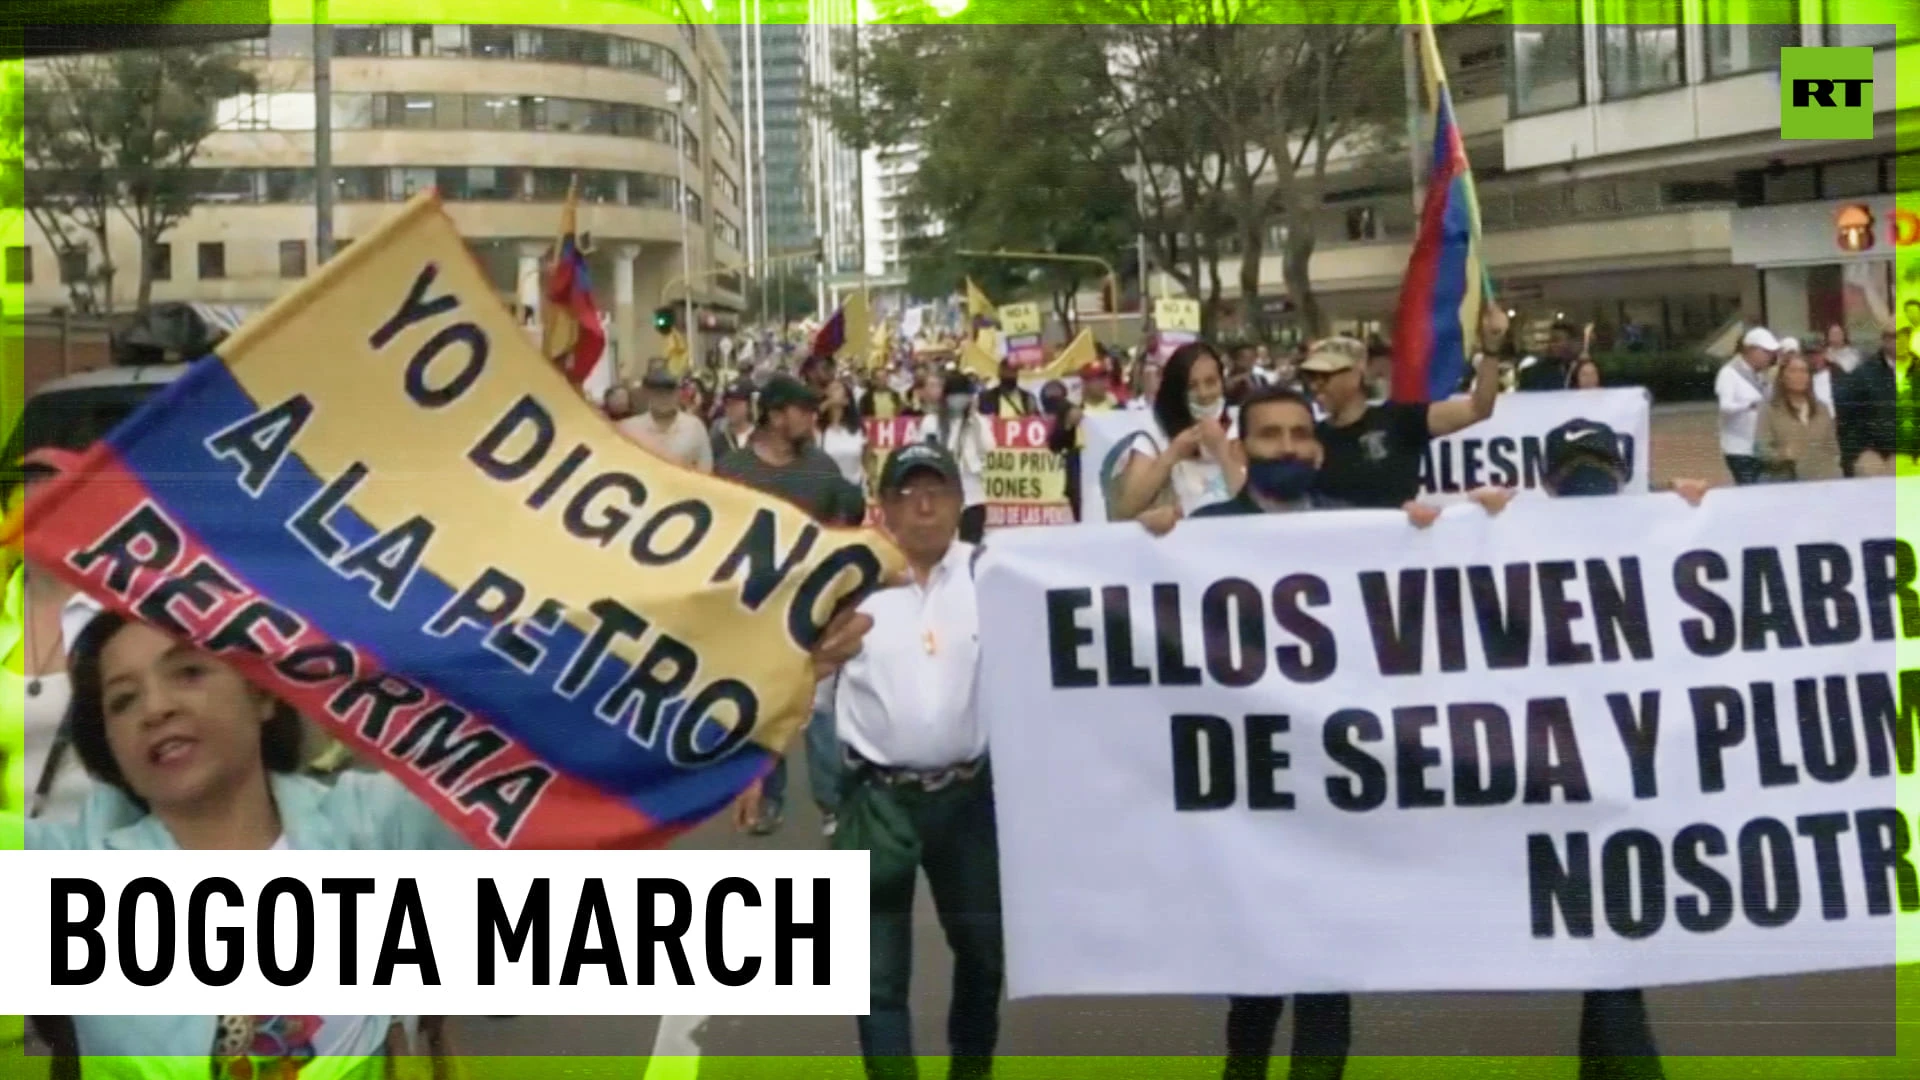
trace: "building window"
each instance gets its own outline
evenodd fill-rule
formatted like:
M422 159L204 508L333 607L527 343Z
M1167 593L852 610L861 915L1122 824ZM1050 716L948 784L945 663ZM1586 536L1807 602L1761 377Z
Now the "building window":
M1578 3L1567 3L1570 24L1513 27L1512 51L1513 77L1513 112L1517 115L1534 114L1575 107L1585 103L1585 62L1582 26L1578 17Z
M83 281L88 277L89 262L88 253L85 249L63 252L58 259L60 279L63 284L71 284Z
M158 242L152 245L149 250L148 266L150 280L154 282L167 282L172 280L172 251L170 243Z
M8 284L19 285L32 284L33 248L25 246L12 246L7 249L5 268L5 279Z
M1824 44L1828 46L1878 46L1893 43L1897 38L1896 28L1886 21L1886 14L1892 7L1879 0L1823 0Z
M279 276L283 279L296 279L304 277L307 271L307 246L305 240L284 240L279 243Z
M1779 67L1781 47L1799 46L1801 34L1797 0L1703 0L1705 55L1708 76L1712 78Z
M1820 197L1828 199L1847 198L1878 194L1881 190L1879 157L1825 164L1821 168L1821 186Z
M1682 0L1597 0L1603 99L1615 100L1684 85L1685 77L1681 21ZM1670 15L1670 23L1631 24L1628 19Z
M226 275L224 242L201 242L197 248L198 276L200 280L217 280L224 279Z
M1768 171L1763 174L1762 187L1763 202L1769 205L1810 201L1819 199L1817 166L1802 166L1778 171Z

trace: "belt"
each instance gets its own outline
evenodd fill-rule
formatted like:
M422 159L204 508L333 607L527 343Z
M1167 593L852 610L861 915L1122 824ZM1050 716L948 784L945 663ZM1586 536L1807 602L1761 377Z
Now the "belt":
M985 756L955 765L932 769L897 768L876 764L848 750L846 756L848 765L859 770L879 782L891 786L913 786L928 792L939 791L955 783L973 779L981 773L986 763Z

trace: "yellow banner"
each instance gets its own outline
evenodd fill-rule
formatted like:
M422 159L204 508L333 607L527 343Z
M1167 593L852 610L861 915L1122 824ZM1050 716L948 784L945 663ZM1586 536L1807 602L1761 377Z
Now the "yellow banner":
M997 311L1002 337L1011 338L1037 336L1041 333L1042 315L1039 306L1033 303L1019 303L1001 306Z
M1163 332L1172 332L1198 335L1201 328L1201 312L1199 302L1189 298L1162 298L1154 301L1154 320L1156 328Z
M1064 457L1048 448L1053 422L1049 417L993 418L994 448L986 454L983 471L988 528L1072 523L1071 507L1067 500Z

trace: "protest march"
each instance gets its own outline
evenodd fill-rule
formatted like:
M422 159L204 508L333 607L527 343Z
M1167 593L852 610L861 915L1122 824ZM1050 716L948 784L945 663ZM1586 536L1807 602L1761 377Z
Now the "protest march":
M260 27L190 49L74 45L27 68L25 238L7 274L28 299L21 400L0 399L0 657L0 913L17 933L0 981L0 1076L452 1080L469 1047L585 1057L641 1040L646 1080L695 1080L709 1059L856 1057L872 1080L914 1080L931 1031L954 1080L1011 1076L1077 1038L1176 1075L1323 1080L1481 1048L1481 1029L1577 1060L1581 1080L1661 1080L1709 1026L1737 1042L1815 1000L1865 1030L1866 990L1919 971L1920 715L1920 380L1909 244L1884 116L1857 137L1785 136L1691 113L1757 79L1785 129L1800 83L1873 89L1911 36L1811 35L1826 8L1762 28L1688 24L1627 79L1614 53L1655 47L1633 27L1495 25L1413 1L1384 29L1156 14L990 35L994 3L937 33L894 11L781 27L769 60L757 5L723 36L690 12L650 25ZM194 147L178 165L75 162L99 122L133 116L131 141ZM1626 178L1668 120L1682 151L1746 144L1738 171L1685 159L1639 188ZM267 204L309 204L316 218L256 260ZM299 167L261 164L281 132L312 140ZM1563 53L1578 58L1567 99L1533 85ZM1795 52L1870 65L1794 78ZM1505 74L1499 124L1482 108L1488 63ZM111 79L172 90L173 119ZM1574 168L1544 133L1575 111ZM1710 247L1665 267L1664 229ZM1389 120L1334 112L1391 91ZM955 132L996 130L989 169ZM809 95L768 115L765 82ZM1814 159L1874 137L1877 157ZM1219 82L1155 96L1199 67Z

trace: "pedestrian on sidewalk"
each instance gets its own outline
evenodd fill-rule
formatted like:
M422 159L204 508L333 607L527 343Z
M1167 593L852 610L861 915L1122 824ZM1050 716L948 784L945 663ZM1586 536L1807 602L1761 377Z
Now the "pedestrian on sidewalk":
M1739 353L1723 365L1716 377L1715 388L1720 417L1720 443L1728 470L1736 484L1745 485L1759 482L1762 477L1761 464L1756 452L1756 438L1760 416L1771 396L1769 375L1780 349L1780 342L1766 327L1755 327L1745 332Z

